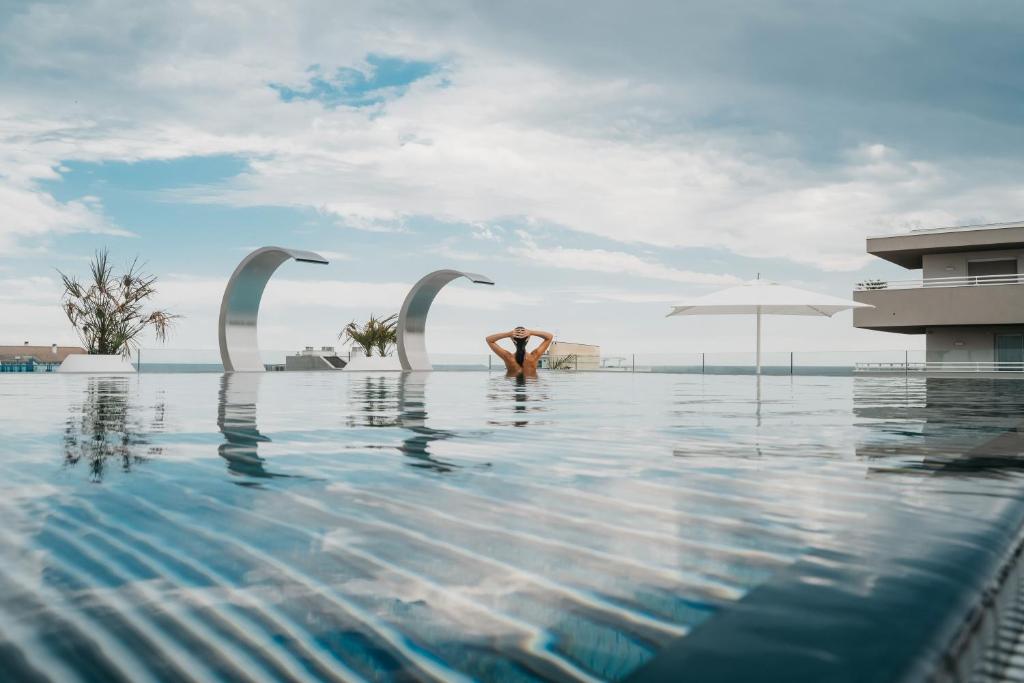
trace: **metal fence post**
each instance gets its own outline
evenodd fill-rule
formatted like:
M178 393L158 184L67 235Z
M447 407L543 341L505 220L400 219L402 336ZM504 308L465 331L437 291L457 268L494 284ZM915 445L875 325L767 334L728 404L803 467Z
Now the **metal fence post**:
M794 373L794 354L791 350L790 355L790 375L792 376Z
M909 377L909 350L905 350L905 375Z
M703 351L701 354L701 374L705 374L705 354Z
M635 354L632 354L632 372L636 373L635 372Z
M488 371L490 374L492 367L492 358L489 354L488 359Z
M141 347L137 349L137 374L142 372L141 371Z

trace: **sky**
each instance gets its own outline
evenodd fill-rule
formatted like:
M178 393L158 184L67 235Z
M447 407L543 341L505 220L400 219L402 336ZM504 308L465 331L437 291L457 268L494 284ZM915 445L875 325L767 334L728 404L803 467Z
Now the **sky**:
M269 350L331 345L347 321L396 312L410 284L437 267L481 272L497 281L493 289L456 281L442 292L432 309L427 341L432 352L485 353L482 336L519 325L553 331L563 340L599 344L606 353L681 353L750 350L754 321L738 317L664 318L673 301L759 277L848 298L858 280L919 276L865 254L864 237L920 228L1024 219L1024 4L1012 0L975 3L685 0L472 2L459 0L146 2L142 0L0 1L0 344L77 343L59 307L60 271L84 276L93 252L106 248L119 265L138 257L159 280L156 305L182 315L165 346L178 349L216 349L218 305L228 276L245 253L264 244L314 250L331 260L327 267L287 262L268 286L261 312L261 346ZM766 321L765 349L778 352L922 348L921 337L854 330L848 313L829 319L779 317Z

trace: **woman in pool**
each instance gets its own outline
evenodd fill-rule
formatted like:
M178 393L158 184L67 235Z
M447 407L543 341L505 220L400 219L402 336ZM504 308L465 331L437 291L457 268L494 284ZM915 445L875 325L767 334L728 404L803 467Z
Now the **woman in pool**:
M506 366L507 376L536 376L538 363L542 355L546 352L553 340L553 334L543 331L529 330L520 326L509 332L491 334L485 339L493 352L503 360ZM526 346L531 336L535 336L544 340L534 350L527 352ZM515 347L514 353L507 350L496 342L507 338L511 339Z

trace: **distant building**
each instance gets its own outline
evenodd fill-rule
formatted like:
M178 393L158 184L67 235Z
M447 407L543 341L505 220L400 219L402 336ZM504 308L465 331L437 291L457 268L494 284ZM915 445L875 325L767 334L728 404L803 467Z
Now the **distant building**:
M87 353L84 348L73 346L59 346L55 344L48 346L35 346L26 342L21 345L14 345L0 346L0 372L19 372L51 369L61 364L67 356Z
M325 346L318 349L308 346L295 355L287 356L284 370L289 371L320 371L341 370L346 366L347 361L339 357L334 347Z
M541 360L540 367L551 369L587 370L599 369L601 365L600 347L595 345L558 341L554 341Z
M1024 222L1010 223L917 230L902 234L867 239L867 252L908 269L922 271L921 279L888 281L872 280L859 283L853 297L876 308L853 310L854 327L900 333L925 335L928 363L1024 363Z

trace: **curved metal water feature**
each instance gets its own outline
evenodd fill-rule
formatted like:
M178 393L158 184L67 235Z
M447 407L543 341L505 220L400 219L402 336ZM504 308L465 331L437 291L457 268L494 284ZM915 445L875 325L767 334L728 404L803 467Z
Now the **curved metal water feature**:
M257 324L260 304L266 284L280 265L291 259L305 263L328 264L327 260L313 252L271 246L257 249L245 257L236 268L226 286L221 305L219 320L219 345L224 370L228 372L261 372L265 369L259 353Z
M408 371L428 371L433 369L425 345L425 326L427 315L434 299L443 287L453 280L464 277L477 284L495 285L493 280L483 275L448 269L433 271L418 281L409 292L401 308L398 324L397 349L402 369Z

